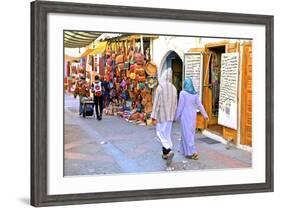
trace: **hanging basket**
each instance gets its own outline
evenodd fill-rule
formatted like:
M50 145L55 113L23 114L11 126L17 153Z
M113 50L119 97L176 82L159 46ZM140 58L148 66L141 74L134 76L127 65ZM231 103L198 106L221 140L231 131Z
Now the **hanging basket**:
M146 81L147 87L151 89L157 86L158 85L158 81L156 77L147 77Z
M146 64L146 72L148 75L153 77L156 76L157 72L157 65L155 63L149 62Z

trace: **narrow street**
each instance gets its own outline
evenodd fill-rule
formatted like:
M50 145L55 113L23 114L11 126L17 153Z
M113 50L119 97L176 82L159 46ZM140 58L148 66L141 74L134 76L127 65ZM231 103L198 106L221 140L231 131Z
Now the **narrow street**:
M83 118L78 115L79 102L78 98L65 94L64 141L64 176L108 174L133 173L171 171L214 169L239 168L247 168L251 167L251 153L233 147L226 149L225 145L208 138L201 134L197 133L196 144L200 157L197 161L184 158L180 152L180 127L178 122L174 123L172 136L174 143L174 149L175 155L171 164L167 166L165 161L161 158L161 146L156 137L154 126L142 126L128 122L121 118L114 116L109 116L103 115L102 121L98 121L95 117L89 117Z

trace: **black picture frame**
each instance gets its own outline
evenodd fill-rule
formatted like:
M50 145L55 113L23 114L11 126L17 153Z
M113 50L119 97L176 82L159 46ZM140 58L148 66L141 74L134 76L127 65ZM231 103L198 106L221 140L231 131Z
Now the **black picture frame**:
M274 25L274 17L269 15L262 15L197 11L163 9L153 8L135 7L73 3L40 1L35 1L31 3L31 205L36 206L66 205L75 204L96 203L126 201L145 200L171 198L234 194L265 192L272 192L274 185L274 157L273 125L274 81L273 77L274 73L273 67L274 59L274 35L273 31ZM265 170L266 182L262 183L210 186L144 190L126 191L95 193L87 193L60 195L47 195L47 120L48 116L47 105L47 49L48 45L47 40L47 17L48 13L69 14L94 15L104 15L128 17L149 18L196 21L234 23L263 25L265 28L266 43L265 47L266 55L265 76L266 90L266 100L264 101L266 106L266 134L264 135L266 138L266 166Z

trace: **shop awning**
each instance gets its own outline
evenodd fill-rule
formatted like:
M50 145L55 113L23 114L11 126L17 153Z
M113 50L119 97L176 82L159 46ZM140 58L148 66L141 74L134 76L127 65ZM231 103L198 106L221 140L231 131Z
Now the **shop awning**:
M68 31L64 31L64 47L67 48L80 48L88 46L90 44L99 37L102 33L94 32L88 32Z
M136 40L141 38L141 37L145 40L147 40L159 38L159 36L157 35L149 35L143 34L145 35L135 34L124 34L114 37L105 39L105 40L114 41L120 41L131 40L136 39Z
M85 57L94 51L94 49L86 49L84 53L82 54L81 54L80 58Z
M102 53L104 53L105 49L106 51L107 42L105 41L101 42L98 42L95 46L94 50L92 51L91 55L96 55Z

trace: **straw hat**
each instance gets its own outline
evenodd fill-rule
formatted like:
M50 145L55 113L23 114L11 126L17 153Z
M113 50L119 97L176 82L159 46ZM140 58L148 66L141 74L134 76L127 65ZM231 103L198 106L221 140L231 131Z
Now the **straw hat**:
M152 62L148 62L146 65L146 73L150 76L155 76L157 72L157 65L156 64Z

